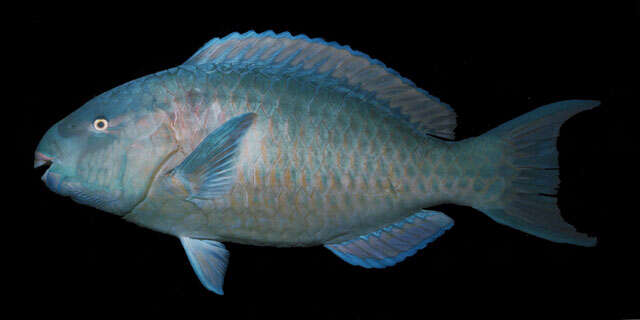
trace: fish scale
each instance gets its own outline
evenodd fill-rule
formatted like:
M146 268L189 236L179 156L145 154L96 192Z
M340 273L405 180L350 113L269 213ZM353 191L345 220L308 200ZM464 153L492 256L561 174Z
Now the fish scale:
M202 102L210 108L219 108L228 117L254 111L258 116L255 126L256 142L248 143L238 165L238 179L224 201L210 201L203 213L212 224L209 233L197 236L228 238L247 243L262 242L306 245L328 241L339 235L349 237L376 229L381 224L390 223L407 216L413 210L440 203L444 200L429 186L429 181L439 181L439 188L445 195L450 189L452 177L448 170L434 170L446 166L447 158L431 164L425 161L425 156L433 149L449 150L446 142L416 134L400 121L378 110L376 106L345 89L318 85L304 78L293 79L268 77L258 70L216 70L216 65L163 73L158 90L169 101L174 100L174 107L184 119L189 119L197 105L186 103L188 92L169 89L181 87L182 78L205 78L200 73L221 72L219 76L209 76L206 83L188 87L216 99ZM199 127L192 125L184 127L190 131L180 135L203 137L218 126L219 122L213 121L201 134L197 134ZM188 216L183 213L166 212L165 215ZM336 97L327 103L318 97ZM278 96L278 99L263 99L269 95ZM191 141L192 149L198 144ZM184 149L185 155L193 151ZM263 204L256 209L255 203ZM431 151L440 154L444 151Z

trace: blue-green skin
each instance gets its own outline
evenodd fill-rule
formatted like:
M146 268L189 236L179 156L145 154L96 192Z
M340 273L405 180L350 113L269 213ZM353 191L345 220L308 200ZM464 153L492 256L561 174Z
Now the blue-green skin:
M505 157L503 141L490 135L454 142L437 139L416 131L386 110L384 105L338 79L296 73L274 74L259 66L231 67L223 65L205 64L193 66L182 66L138 79L98 96L51 128L36 150L55 159L49 171L64 177L56 191L82 203L123 216L127 220L148 228L177 236L271 246L307 246L345 241L376 230L409 216L422 208L445 203L498 207L515 169ZM247 113L256 113L256 120L240 143L234 182L227 193L214 199L190 201L183 181L179 181L166 174L186 158L207 135L229 119ZM93 129L92 123L99 115L109 119L109 128L104 132Z

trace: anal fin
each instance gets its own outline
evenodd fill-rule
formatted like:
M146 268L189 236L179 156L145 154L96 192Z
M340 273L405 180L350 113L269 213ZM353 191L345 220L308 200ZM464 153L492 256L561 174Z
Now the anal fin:
M383 268L392 266L415 253L440 236L454 225L453 220L444 214L436 211L422 210L399 222L394 223L374 232L341 243L325 245L328 249L348 263L367 268Z

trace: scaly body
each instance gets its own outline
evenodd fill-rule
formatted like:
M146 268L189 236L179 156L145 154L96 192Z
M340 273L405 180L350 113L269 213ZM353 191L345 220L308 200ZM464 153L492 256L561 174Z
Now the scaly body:
M42 178L50 189L77 202L122 216L133 223L179 237L198 277L208 289L221 294L229 254L221 241L274 246L302 246L323 245L350 264L371 268L389 267L414 254L453 226L453 220L442 212L422 209L444 203L473 206L496 221L551 241L587 246L595 245L596 240L578 232L563 220L552 196L559 182L556 142L561 124L572 115L599 105L594 101L572 100L547 105L506 123L478 137L454 141L455 111L375 59L343 46L299 35L249 32L212 40L181 66L135 80L96 97L49 129L35 151L35 166L51 165Z
M157 230L175 235L278 246L313 245L349 239L402 219L419 209L443 203L467 204L470 196L488 190L487 185L497 179L492 173L492 161L472 148L420 134L355 91L345 86L326 85L313 79L293 75L277 77L259 69L220 70L214 64L195 68L181 67L144 78L133 84L153 93L158 104L165 107L180 151L164 168L168 171L185 158L204 137L231 117L252 112L258 116L241 147L235 182L229 193L217 199L200 201L197 205L185 200L188 195L162 185L152 188L147 198L126 219ZM490 189L498 197L506 185L498 180L499 187ZM154 87L145 86L145 81Z

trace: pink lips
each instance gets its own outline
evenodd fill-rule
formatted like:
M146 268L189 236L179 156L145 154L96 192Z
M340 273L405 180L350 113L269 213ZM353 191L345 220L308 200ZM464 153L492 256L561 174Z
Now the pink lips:
M52 157L47 156L40 152L38 152L36 151L35 153L34 168L37 168L48 163L50 163L52 162L54 158Z

